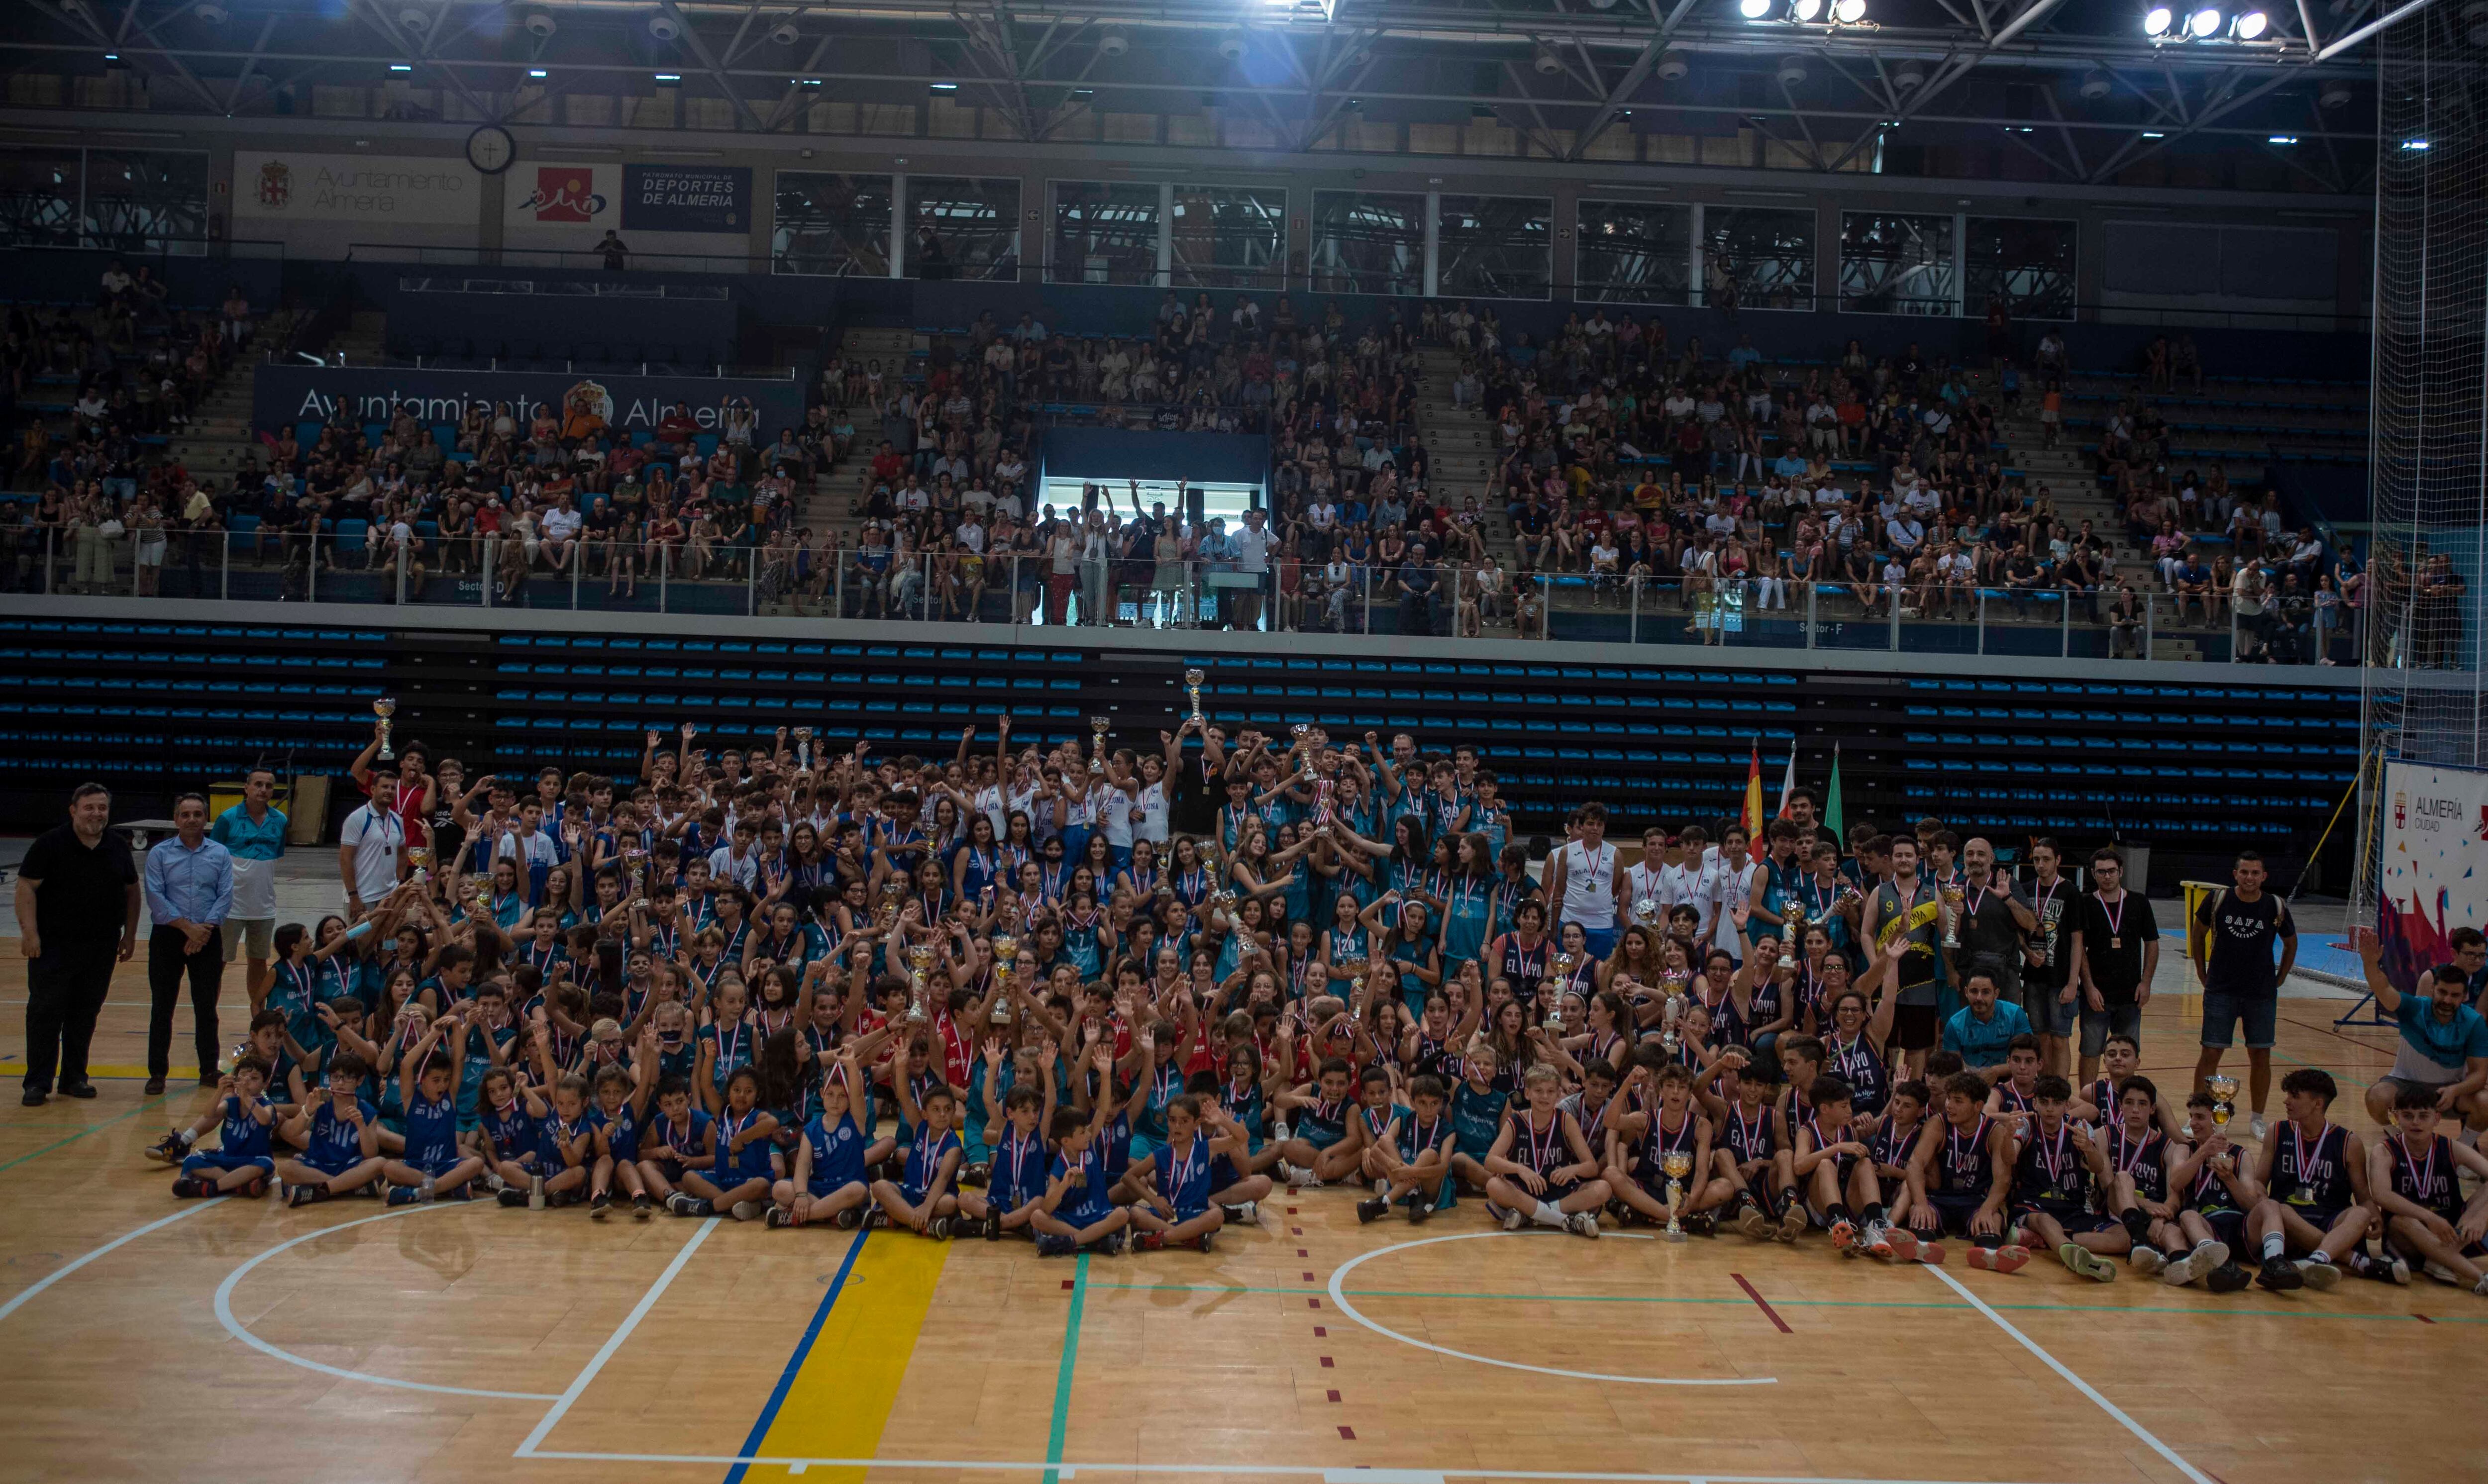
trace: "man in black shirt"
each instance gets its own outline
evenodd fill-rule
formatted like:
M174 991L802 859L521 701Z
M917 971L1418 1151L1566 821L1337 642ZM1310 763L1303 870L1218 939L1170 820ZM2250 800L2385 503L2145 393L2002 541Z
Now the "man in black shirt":
M2160 950L2158 926L2149 903L2140 893L2126 891L2122 882L2122 856L2111 848L2102 848L2092 858L2092 876L2097 887L2076 906L2069 970L2080 988L2081 1006L2078 1084L2086 1086L2095 1078L2107 1036L2117 1032L2139 1040L2142 1005L2147 1003Z
M28 960L27 1046L23 1104L42 1106L52 1090L57 1068L59 1090L68 1097L92 1098L86 1061L98 1016L107 994L115 963L133 957L141 898L138 871L126 839L107 830L111 798L102 784L81 783L71 794L69 822L35 839L20 866L14 898L21 950Z
M1950 955L1960 980L1981 971L1995 979L2001 1000L2022 1005L2035 1025L2043 1022L2046 1007L2023 999L2024 937L2039 925L2029 906L2014 895L2010 874L1995 870L1993 847L1985 838L1973 837L1962 850L1965 882L1955 933L1961 946Z
M2277 986L2291 972L2296 953L2296 929L2285 904L2264 890L2267 870L2258 853L2243 852L2233 865L2233 890L2204 899L2194 917L2201 934L2189 933L2189 950L2204 988L2200 1051L2194 1079L2198 1087L2218 1072L2239 1022L2243 1021L2249 1065L2249 1085L2253 1137L2264 1137L2264 1114L2271 1083L2272 1052L2276 1037ZM2280 943L2277 965L2273 951L2276 939Z

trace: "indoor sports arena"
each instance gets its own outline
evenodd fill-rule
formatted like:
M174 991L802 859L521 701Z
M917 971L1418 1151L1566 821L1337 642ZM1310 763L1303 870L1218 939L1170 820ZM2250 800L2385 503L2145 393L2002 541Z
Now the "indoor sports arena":
M2488 4L2456 0L9 0L0 62L0 1067L20 1097L0 1119L0 1479L729 1484L2331 1484L2476 1477L2488 1424L2465 1386L2488 1339L2488 734L2480 693L2488 487Z

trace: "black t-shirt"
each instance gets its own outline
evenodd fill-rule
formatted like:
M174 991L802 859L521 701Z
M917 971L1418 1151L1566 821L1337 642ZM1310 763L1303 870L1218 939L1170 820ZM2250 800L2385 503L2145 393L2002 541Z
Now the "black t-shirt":
M2019 969L2024 964L2022 933L2005 897L1992 890L1983 893L1977 886L1965 884L1957 933L1961 945L1957 958L1965 972L1981 969Z
M2210 930L2205 979L2207 989L2223 993L2268 994L2276 990L2276 938L2295 938L2296 927L2277 899L2266 891L2248 903L2232 892L2207 897L2197 909L2196 921Z
M66 823L32 841L18 873L36 885L37 931L45 943L103 945L118 943L127 918L127 887L137 881L137 868L126 837L108 827L94 847L87 846Z
M2133 1004L2141 978L2144 945L2157 939L2158 928L2150 902L2137 892L2128 891L2113 905L2103 904L2096 891L2082 896L2077 927L2083 935L2085 955L2094 982L2107 1005Z

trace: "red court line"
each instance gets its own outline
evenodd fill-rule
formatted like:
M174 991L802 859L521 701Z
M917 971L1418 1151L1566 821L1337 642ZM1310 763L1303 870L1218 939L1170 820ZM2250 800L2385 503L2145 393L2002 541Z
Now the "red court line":
M1775 1310L1741 1274L1731 1273L1730 1276L1782 1333L1794 1333L1793 1330Z
M2414 1314L2414 1318L2424 1324L2432 1325L2436 1322L2431 1318L2423 1314Z

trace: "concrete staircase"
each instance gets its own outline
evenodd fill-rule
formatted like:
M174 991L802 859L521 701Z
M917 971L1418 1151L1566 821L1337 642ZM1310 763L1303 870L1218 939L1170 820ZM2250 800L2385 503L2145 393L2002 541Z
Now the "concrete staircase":
M172 439L169 450L202 485L230 485L240 467L256 446L256 435L251 425L254 371L270 344L269 328L264 327L260 338L236 357L194 412L188 430ZM357 314L352 327L317 353L333 355L341 350L351 356L350 363L374 363L379 359L384 317L377 313Z

